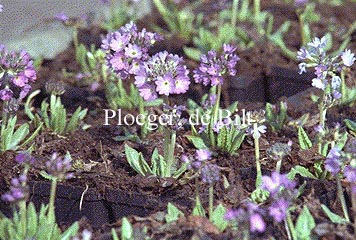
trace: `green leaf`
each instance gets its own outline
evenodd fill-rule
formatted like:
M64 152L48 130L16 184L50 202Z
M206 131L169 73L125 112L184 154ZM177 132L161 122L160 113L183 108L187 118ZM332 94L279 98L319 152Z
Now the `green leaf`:
M206 216L204 208L203 209L202 204L200 199L197 195L196 200L195 206L192 212L192 215L195 216L199 216L204 217Z
M344 119L344 122L348 129L356 133L356 122L353 121L349 119Z
M164 101L162 100L164 99L158 98L157 99L150 101L145 101L144 104L145 107L153 107L162 105Z
M125 216L122 220L121 233L121 240L131 240L135 239L133 237L133 229L131 224Z
M26 146L28 144L38 135L44 124L42 121L37 128L31 135L31 136L26 139L21 145L20 147Z
M184 216L183 212L181 211L175 206L171 203L169 201L167 208L167 212L169 212L165 215L165 219L167 223L170 223L176 221L182 216Z
M38 220L37 213L35 209L34 204L31 202L30 202L27 208L27 237L33 237L37 231L38 224Z
M338 224L345 224L349 223L346 219L332 212L326 205L322 204L321 207L324 212L333 223Z
M303 148L303 150L310 149L312 147L312 143L304 129L301 127L299 127L298 130L298 138L299 144L302 150Z
M114 228L111 229L111 235L112 233L113 240L119 240L118 234L116 232Z
M159 155L157 148L155 148L152 154L151 159L151 169L152 173L156 176L166 176L165 171L166 163L161 155Z
M288 174L288 178L290 179L294 179L296 174L298 174L302 176L303 177L305 177L313 179L317 179L317 177L316 177L306 168L302 166L298 166L300 165L293 167Z
M226 126L223 126L220 130L218 135L217 136L217 147L224 150L224 151L228 151L230 149L231 145L231 139L227 139L227 134L228 130Z
M312 231L316 225L315 222L315 221L309 210L305 205L302 211L298 217L297 220L295 228L298 238L299 239L307 240L310 239L312 232Z
M228 225L228 223L225 219L226 209L222 204L219 204L213 212L211 218L211 220L217 227L221 232L225 230Z
M12 137L12 139L8 146L8 149L12 149L15 150L20 142L29 134L29 125L26 123L24 123L16 130Z
M125 145L125 154L129 164L134 170L144 176L148 173L153 174L151 169L147 162L145 160L142 155L143 154L136 151L136 150L130 147L126 144Z
M191 143L196 147L194 148L201 149L208 149L208 148L201 137L197 136L194 136L188 135L186 136Z
M183 46L183 50L186 56L187 55L190 59L194 60L199 61L202 54L201 50L200 50L196 48L194 48Z
M79 230L79 226L78 222L76 222L70 226L61 236L61 240L65 240L69 239L68 240L72 237L76 236Z

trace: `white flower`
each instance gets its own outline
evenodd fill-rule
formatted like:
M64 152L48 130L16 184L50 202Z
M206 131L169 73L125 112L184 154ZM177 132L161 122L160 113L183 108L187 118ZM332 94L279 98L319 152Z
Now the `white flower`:
M355 60L356 60L353 53L352 53L350 49L346 49L342 54L341 57L344 65L348 67L352 66Z
M331 81L331 85L332 89L336 90L337 89L340 87L341 83L341 78L338 76L333 76Z
M324 79L314 78L312 81L312 86L313 86L319 89L325 90L326 84L325 85L325 81Z
M304 71L306 73L307 72L306 69L306 63L301 63L298 65L300 72L299 70L299 74L302 74Z

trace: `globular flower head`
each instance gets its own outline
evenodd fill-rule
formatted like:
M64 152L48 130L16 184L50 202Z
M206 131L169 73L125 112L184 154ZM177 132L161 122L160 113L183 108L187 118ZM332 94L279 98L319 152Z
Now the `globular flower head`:
M193 71L194 75L193 76L196 83L201 83L206 86L208 85L215 86L223 83L224 77L225 75L236 76L236 71L235 67L240 58L235 54L236 48L231 45L225 44L223 46L223 52L219 57L216 51L214 50L209 51L207 55L202 55L200 61L200 65L197 69Z
M288 155L291 151L291 147L289 144L281 143L276 143L271 146L271 147L266 150L267 155L273 159L277 161L282 159L284 156Z
M196 152L195 156L198 161L205 161L210 160L212 156L212 152L208 149L198 149L200 150L196 150Z
M20 164L23 165L21 164L33 165L35 163L36 159L27 152L23 152L19 153L15 158L15 161Z
M204 165L201 170L201 178L203 182L208 184L210 185L214 183L219 181L220 179L220 170L218 166L214 164L210 164L210 163Z
M279 194L277 193L283 188L287 189L288 190L294 190L296 183L293 181L289 179L288 180L287 174L281 174L278 172L273 172L271 176L272 177L266 176L262 176L262 184L261 188L270 192L271 195Z
M73 177L73 175L72 173L68 173L71 169L72 166L70 158L66 156L63 158L59 156L58 155L57 153L53 153L50 159L45 163L46 167L47 170L50 175L59 179L60 180L68 179Z
M281 222L285 219L290 203L290 202L283 198L282 198L275 200L271 205L268 210L269 210L269 215L277 222Z
M102 42L101 48L106 51L106 60L107 64L120 78L124 79L128 78L132 74L136 74L139 69L139 67L142 63L142 61L146 61L149 57L148 51L156 41L163 39L158 34L146 31L146 29L143 29L139 32L136 25L132 22L131 22L120 28L117 32L109 33L106 38Z
M185 65L183 65L183 59L177 55L170 54L166 51L156 54L142 64L142 68L135 75L135 84L139 90L141 96L146 100L153 100L159 96L157 95L164 95L168 96L172 94L179 94L184 93L188 90L190 83L190 78L188 77L189 71Z
M29 193L29 190L27 184L27 177L24 173L17 178L13 178L11 181L11 184L9 192L8 192L3 195L2 196L2 200L12 203L17 203L21 201L26 201L28 197Z
M325 169L330 172L333 176L337 175L340 172L341 168L341 152L339 148L337 147L333 147L329 152L326 159L325 164Z
M27 52L23 50L19 52L10 52L6 50L5 46L1 45L0 46L0 96L1 100L5 101L9 101L14 98L20 101L27 95L31 88L31 84L36 81L36 73L32 62Z
M346 67L350 67L354 64L355 60L356 60L354 56L355 56L354 53L352 53L350 49L347 49L343 52L342 52L341 56L343 63Z

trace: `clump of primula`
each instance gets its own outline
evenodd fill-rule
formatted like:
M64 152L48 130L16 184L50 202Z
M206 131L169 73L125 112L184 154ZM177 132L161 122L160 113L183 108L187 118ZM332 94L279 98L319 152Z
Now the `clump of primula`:
M324 95L319 100L320 117L319 124L324 128L325 117L327 109L334 105L342 96L341 91L342 77L341 79L343 69L352 66L355 60L354 55L350 50L346 50L339 55L335 56L331 56L326 53L326 47L328 43L328 38L325 36L320 39L316 38L304 48L301 48L298 52L297 56L298 60L303 61L299 64L300 74L306 72L306 68L314 68L316 77L312 81L312 86L322 90Z
M185 65L183 65L183 59L177 55L170 54L166 51L164 51L156 54L143 63L135 73L135 84L139 90L141 96L146 100L152 100L156 99L159 95L163 95L168 96L172 94L180 94L185 93L188 89L190 84L189 71Z
M266 223L264 219L264 215L266 215L266 211L255 204L250 202L246 202L243 206L236 210L232 209L227 211L225 218L226 220L237 224L239 229L242 233L241 239L249 239L250 233L261 233L265 232L266 228Z
M25 98L31 89L31 83L35 82L36 78L36 73L34 68L33 63L30 57L26 51L17 52L11 51L10 52L2 45L0 45L0 83L1 87L0 94L0 99L7 103L11 102L10 101L18 103Z
M132 74L137 74L143 62L148 60L149 56L148 52L155 42L162 39L157 33L147 32L144 28L139 32L136 25L132 22L131 22L120 28L117 32L109 33L102 43L102 47L106 52L106 57L107 65L122 79L126 79Z
M206 86L208 85L215 86L223 83L225 75L236 76L236 71L235 67L240 58L235 54L236 48L231 45L225 44L223 46L223 52L219 57L215 50L209 51L207 55L202 55L200 60L200 64L199 68L193 71L194 75L193 76L196 83L201 83Z
M189 157L185 155L182 156L182 161L187 164L187 169L195 171L195 177L200 175L201 181L209 185L209 214L210 220L212 217L213 209L214 195L213 197L214 184L220 180L220 167L215 164L211 162L212 156L212 152L207 149L200 149L196 151L196 152L194 157ZM198 193L198 189L196 189L197 199L199 199ZM196 188L198 188L197 180L196 182Z
M249 239L250 234L255 232L262 233L266 231L266 226L265 219L268 217L272 218L275 222L281 222L287 218L290 218L289 210L296 195L296 191L295 189L296 183L288 179L286 174L281 174L277 172L273 172L271 177L267 176L262 176L262 183L261 188L269 192L272 202L268 208L267 211L261 207L255 204L251 203L247 203L246 207L242 207L237 210L229 210L226 215L225 218L230 221L237 222L239 227L243 232L245 239Z

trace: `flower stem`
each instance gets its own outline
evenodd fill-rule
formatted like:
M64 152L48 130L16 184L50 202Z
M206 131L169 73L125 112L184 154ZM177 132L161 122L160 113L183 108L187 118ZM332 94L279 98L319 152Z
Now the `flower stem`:
M54 203L55 205L55 200L57 184L57 178L54 178L52 181L51 185L50 196L48 212L47 214L49 219L49 223L51 223L55 222L55 208Z
M232 10L232 14L231 23L232 27L235 27L237 22L237 14L238 10L239 0L233 0Z
M213 208L214 194L213 196L214 191L213 184L210 184L209 187L209 220L212 221L213 212Z
M140 130L141 138L145 138L147 136L148 130L147 126L148 122L146 118L147 116L144 106L144 102L142 97L140 95L139 98L139 105L138 103L139 109L139 114L145 116L144 120L145 120L144 124L141 127L141 132Z
M281 165L282 161L282 157L281 159L277 161L276 166L276 172L280 173Z
M336 175L337 189L339 197L341 204L345 219L348 221L350 221L349 214L348 214L346 202L343 191L340 179L338 175Z
M259 144L259 137L256 136L258 131L258 125L259 124L255 123L253 125L254 137L253 135L254 141L255 154L256 168L257 175L256 178L256 188L258 188L262 183L262 175L260 161Z
M351 184L351 191L350 189L351 195L352 206L354 221L354 233L356 237L356 194L354 193L352 188L356 187Z
M166 167L165 174L166 177L171 177L171 175L172 165L175 164L174 152L175 148L176 138L176 131L168 128L165 128L164 133L164 159L166 163Z
M210 127L209 131L210 137L211 146L214 147L216 146L215 137L213 130L213 128L215 124L218 120L219 109L220 105L221 94L222 88L221 84L218 84L217 87L217 91L216 100L215 104L213 108L212 118L210 122Z
M326 112L327 110L324 103L326 99L326 95L324 91L322 97L322 98L319 104L319 124L324 130L326 116ZM318 151L320 155L322 151L322 144L320 140L318 143Z
M297 239L297 238L293 222L289 211L287 209L286 215L286 219L288 224L287 225L293 240Z
M347 91L345 79L345 73L343 68L341 71L341 82L340 86L341 100L341 104L345 103L347 99L347 95L346 93Z

